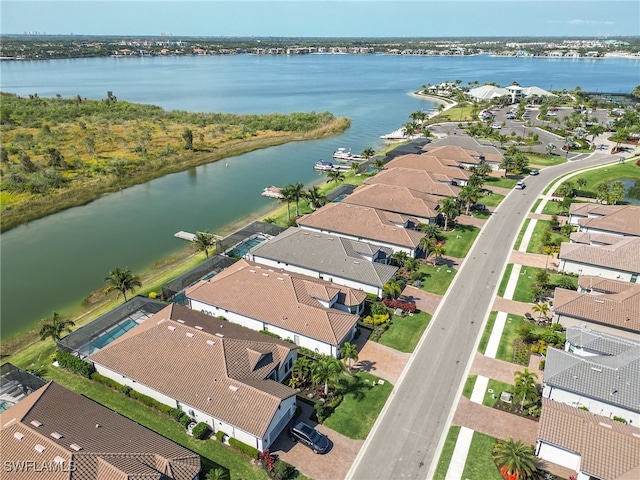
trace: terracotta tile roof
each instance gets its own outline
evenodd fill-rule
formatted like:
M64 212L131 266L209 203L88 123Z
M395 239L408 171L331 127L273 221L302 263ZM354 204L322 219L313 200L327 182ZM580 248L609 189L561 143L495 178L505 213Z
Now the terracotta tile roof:
M610 480L618 480L636 478L640 475L640 429L635 428L543 397L538 438L545 442L577 453L581 456L580 467L581 471L600 478Z
M578 224L581 231L603 231L610 232L627 236L640 236L640 206L624 206L626 208L618 209L604 216L600 216L578 220Z
M621 237L616 235L601 233L574 232L570 234L570 239L571 243L577 243L589 245L610 245L620 241Z
M440 158L434 155L420 154L408 154L399 156L393 159L386 164L386 169L390 170L395 168L399 168L415 170L443 175L455 180L468 180L471 175L470 171L460 167L458 163L452 160ZM373 177L373 179L387 170L384 170Z
M448 145L444 146L434 146L428 143L422 150L430 155L438 157L443 159L452 160L459 163L479 165L482 161L480 159L480 153L457 146Z
M579 292L556 288L554 295L554 309L555 314L632 331L640 332L640 285L626 282L627 288L617 293L603 294L579 293Z
M458 135L449 135L449 136L436 140L431 143L426 145L423 149L431 154L435 148L446 146L456 147L465 150L470 154L476 156L484 155L486 162L502 162L503 156L495 146L482 144L476 139L466 135L456 136ZM439 155L443 158L447 158L447 155Z
M621 239L612 245L598 246L573 243L562 243L559 256L560 260L569 260L575 262L609 268L621 271L635 273L640 273L640 238L634 237L620 237Z
M327 301L343 293L348 306L356 306L363 302L366 297L365 291L353 289L310 277L261 266L255 263L241 260L206 282L202 282L186 290L187 297L214 306L334 345L340 344L357 322L358 316L332 308L326 308L318 300Z
M415 249L424 235L416 230L407 229L397 225L402 222L408 222L410 217L388 214L381 210L367 207L354 206L343 202L329 204L298 220L298 225L341 235L353 236L364 241L380 242L407 248Z
M607 294L619 293L635 287L636 285L629 283L631 282L609 279L596 276L583 275L578 278L578 284L580 288L589 291L601 293L609 293Z
M408 168L394 167L396 168L388 168L369 178L363 183L366 185L385 185L397 187L404 187L414 192L419 192L431 195L430 201L436 203L442 199L437 197L457 197L460 191L460 187L452 184L455 179L446 175ZM464 171L461 168L456 170Z
M123 480L142 476L162 480L192 480L200 472L200 457L192 452L89 399L51 382L2 414L0 432L2 461L35 461L37 465L63 459L67 472L35 472L3 472L2 478L31 479ZM70 461L74 463L76 469L69 474Z
M435 218L438 214L437 210L439 209L438 200L444 197L424 193L401 186L396 186L381 184L370 184L359 187L351 194L346 197L342 202L353 205L375 208L397 214L413 216L424 219L428 219Z
M397 267L372 261L362 255L372 256L382 250L384 254L383 258L388 257L392 252L388 249L334 235L319 233L292 227L274 238L260 244L251 250L251 255L289 265L313 270L334 277L338 277L381 288L385 283L395 275Z
M286 343L257 332L244 332L245 338L235 338L234 332L249 329L176 305L171 305L89 357L91 361L124 375L144 385L256 436L263 437L282 400L293 396L296 392L283 384L265 378L283 363L288 352L297 346L286 347ZM190 326L186 321L187 317L198 322L198 328ZM257 359L256 353L267 354Z

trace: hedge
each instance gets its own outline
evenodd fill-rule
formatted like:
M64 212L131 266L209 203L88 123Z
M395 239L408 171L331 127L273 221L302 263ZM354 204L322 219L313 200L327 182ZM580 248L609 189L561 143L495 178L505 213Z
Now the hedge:
M91 378L91 376L95 371L93 364L83 361L78 357L63 350L58 350L56 353L56 359L58 362L59 366L76 374L87 378Z
M224 431L220 430L218 430L215 434L215 436L218 441L223 442L223 438L226 434Z
M190 416L186 415L185 415L180 418L179 422L183 427L187 428L189 424L193 422L192 418Z
M280 339L282 338L278 335L272 332L270 332L266 330L260 330L259 332L266 335L270 336L274 338Z
M415 304L411 303L402 302L397 300L385 299L383 302L385 306L395 309L399 308L405 312L414 313L417 308Z
M243 443L234 438L229 438L229 445L241 452L247 455L253 459L257 459L259 452L256 448Z
M184 411L182 409L178 408L172 408L169 410L169 414L174 420L179 421L182 417L186 415Z
M102 375L97 372L91 373L91 379L111 388L115 390L121 391L123 385L109 378Z
M197 439L202 440L208 437L210 433L210 428L207 423L204 422L200 422L193 428L192 433L193 437Z

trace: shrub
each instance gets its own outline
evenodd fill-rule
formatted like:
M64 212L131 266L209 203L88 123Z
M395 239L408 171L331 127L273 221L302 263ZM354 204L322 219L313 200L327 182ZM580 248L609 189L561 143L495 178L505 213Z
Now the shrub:
M378 296L375 294L370 293L366 293L366 301L373 303L377 302L378 300Z
M270 336L274 338L280 339L282 338L278 335L272 332L270 332L266 330L260 330L260 333Z
M220 430L218 430L215 434L216 439L221 442L223 442L224 437L226 434L224 431Z
M541 360L539 363L539 369L542 371L544 371L546 363L546 360Z
M627 420L621 417L613 415L613 420L618 422L626 424L628 423Z
M585 411L589 411L588 407L584 406L579 406L578 409Z
M388 313L388 310L384 303L380 302L373 303L370 309L371 315L384 315Z
M210 428L208 424L204 422L200 422L193 428L192 433L193 437L197 439L202 440L208 437L210 433Z
M97 382L116 390L119 390L124 386L108 377L102 375L97 372L91 373L91 379Z
M293 477L296 472L296 470L293 466L286 462L280 459L276 459L274 467L271 473L273 478L276 480L287 480Z
M402 302L397 300L386 299L382 301L386 306L395 310L395 309L399 308L405 312L414 313L417 308L415 304Z
M185 417L185 413L182 409L178 408L172 408L169 412L170 415L174 420L179 421L184 415Z
M129 396L131 391L132 390L130 386L126 385L122 385L120 389L120 390L124 395Z
M259 451L255 448L241 442L234 438L229 438L229 445L242 453L243 453L251 458L256 459L258 456Z
M90 378L95 371L94 365L82 360L78 357L63 350L58 350L56 354L56 358L60 367L61 367L83 377Z
M149 396L140 393L134 390L131 390L129 396L139 401L145 405L154 408L163 412L167 414L171 407L167 405L163 404Z
M275 466L276 459L270 453L268 449L267 449L259 453L259 459L262 465L268 472L272 472L274 470Z
M529 358L529 349L526 343L521 339L517 339L514 343L513 356L513 362L518 364L527 366Z
M179 422L182 426L186 428L189 424L193 421L191 417L187 415L185 415L180 418Z

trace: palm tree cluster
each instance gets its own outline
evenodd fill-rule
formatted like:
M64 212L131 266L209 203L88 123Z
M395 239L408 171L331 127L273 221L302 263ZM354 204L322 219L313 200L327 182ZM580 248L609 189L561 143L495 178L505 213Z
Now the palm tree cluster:
M313 210L326 204L326 197L321 192L319 186L312 186L306 191L304 191L304 186L300 181L293 184L288 184L281 188L280 193L282 196L280 201L287 204L287 220L290 225L291 221L290 204L295 201L296 211L296 218L300 216L299 207L300 200L306 199ZM330 171L329 174L339 173L344 180L344 175L342 172L334 171Z
M493 449L493 458L495 463L501 467L501 471L509 477L524 480L531 478L537 470L535 462L534 446L526 445L520 440L515 440L510 438L507 440L498 440Z
M45 318L39 332L41 341L50 338L57 342L60 340L65 332L69 333L73 330L70 329L76 325L72 320L60 318L58 312L54 311L51 318Z
M140 287L142 283L139 277L131 272L128 267L118 267L109 272L109 273L105 279L107 285L104 291L105 295L115 290L122 294L126 303L127 300L127 292L133 291L136 287Z
M292 370L289 386L293 388L315 387L322 386L324 396L328 396L330 392L330 388L335 388L338 384L339 376L342 371L342 366L338 359L328 356L322 356L320 360L313 360L307 357L301 356L296 361ZM349 354L351 359L357 359L357 347L354 351L353 346L345 348L346 344L342 348Z

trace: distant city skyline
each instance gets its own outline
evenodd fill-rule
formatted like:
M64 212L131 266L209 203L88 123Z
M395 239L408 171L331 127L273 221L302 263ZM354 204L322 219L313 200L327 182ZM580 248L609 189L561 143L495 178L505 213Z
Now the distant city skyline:
M169 33L174 37L184 36L231 37L561 37L615 37L640 35L640 3L636 0L563 0L549 1L527 0L404 0L400 1L380 0L296 0L203 0L195 1L153 0L114 1L94 0L63 1L57 0L0 0L0 31L4 34L36 33L51 35L89 35L156 36Z

